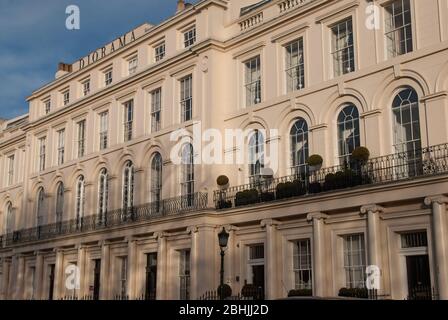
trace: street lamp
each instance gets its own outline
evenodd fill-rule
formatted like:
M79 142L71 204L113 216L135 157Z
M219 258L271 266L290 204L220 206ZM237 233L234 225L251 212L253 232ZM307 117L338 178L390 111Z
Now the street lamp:
M218 235L219 244L221 252L220 251L221 259L220 282L219 292L220 298L222 301L224 298L224 259L225 251L227 247L228 243L229 235L228 231L227 233L225 229L224 226L222 230Z

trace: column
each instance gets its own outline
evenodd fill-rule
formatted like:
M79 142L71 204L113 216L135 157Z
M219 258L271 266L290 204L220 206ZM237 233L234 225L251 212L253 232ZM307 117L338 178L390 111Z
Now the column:
M106 243L103 243L101 247L102 252L101 256L100 285L100 300L106 300L110 298L109 295L109 282L110 260L110 244Z
M225 267L224 282L231 286L234 295L242 290L236 286L238 285L235 281L235 270L234 266L236 258L235 237L235 232L237 229L237 227L228 224L225 228L229 234L228 245L226 252L224 264Z
M38 251L34 254L36 255L36 259L35 280L35 299L38 300L42 299L43 278L43 274L44 260L43 254Z
M136 293L135 294L136 274L138 260L137 262L137 240L133 239L129 239L131 240L128 240L128 250L127 273L127 282L128 280L127 289L127 294L131 300L136 298L135 297Z
M10 262L7 258L3 258L2 261L2 271L3 269L2 278L2 288L0 288L0 295L1 299L6 300L9 298L8 295L9 279L11 260Z
M199 296L203 295L206 291L215 290L218 288L219 282L219 269L216 264L220 252L217 243L218 240L215 225L201 225L197 227L197 231L194 249L195 254L191 256L192 269L195 268L196 279L191 281L191 285L196 288L195 296L191 296L191 299L195 299Z
M380 266L380 252L379 245L380 247L379 238L379 227L380 213L384 212L383 208L374 204L361 207L360 211L362 215L367 214L367 231L368 261L368 265L373 265Z
M367 259L367 266L377 266L380 271L380 276L382 273L381 252L380 247L381 247L379 230L380 218L380 214L384 212L384 208L375 204L366 205L360 208L360 212L363 216L367 214ZM380 277L379 287L375 289L380 290L384 289L383 288L382 281L382 277Z
M307 220L313 223L313 243L312 241L313 250L312 254L313 258L313 296L325 296L326 273L325 272L325 258L324 245L325 241L324 234L324 227L325 221L328 217L327 215L320 212L315 212L307 215Z
M64 257L64 253L62 249L55 249L56 253L55 271L54 290L54 300L58 300L58 299L62 298L62 295L61 290L63 283L65 286L64 275L64 268L63 263Z
M16 279L15 290L14 298L15 300L19 300L23 299L25 283L25 257L21 255L19 255L17 259L18 259L18 266Z
M199 290L198 281L198 271L199 265L198 260L199 262L198 251L198 227L194 226L187 229L191 236L191 243L190 254L191 264L190 279L191 283L190 288L190 296L192 300L196 300L202 294Z
M156 298L158 300L162 300L166 299L166 293L167 289L166 284L167 274L166 276L167 270L167 235L162 232L155 234L158 242L157 263L157 280L156 289L157 287Z
M87 288L86 283L87 279L88 281L88 276L86 276L86 249L81 244L78 248L78 254L77 265L79 273L78 275L79 277L79 281L78 298L81 298L80 299L86 295L87 295L86 288Z
M266 229L266 255L265 266L266 292L266 298L269 300L279 298L279 284L281 283L280 274L278 266L279 257L278 253L282 251L278 248L278 242L277 225L280 223L271 219L261 220L261 227Z
M446 204L448 201L448 197L442 195L438 196L430 197L425 198L424 203L429 206L432 205L432 240L434 248L434 260L436 276L435 277L439 295L439 299L444 300L448 300L448 272L447 249L448 249L446 241L448 240L446 233L448 231L446 225Z

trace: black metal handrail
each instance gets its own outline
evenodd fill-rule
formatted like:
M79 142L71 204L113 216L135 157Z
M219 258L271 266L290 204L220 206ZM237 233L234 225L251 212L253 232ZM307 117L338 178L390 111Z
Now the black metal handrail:
M435 146L373 158L365 162L353 161L344 165L334 166L313 171L307 168L301 173L278 178L266 179L256 179L248 184L233 187L223 190L214 190L214 202L217 209L224 209L302 196L366 185L375 185L406 180L421 177L448 173L448 143Z
M138 206L110 211L102 215L96 214L86 216L74 219L16 231L0 237L0 247L10 246L9 245L52 239L60 236L86 232L100 230L117 226L147 221L157 218L192 212L200 210L207 209L208 203L208 194L199 192L192 194L163 200Z

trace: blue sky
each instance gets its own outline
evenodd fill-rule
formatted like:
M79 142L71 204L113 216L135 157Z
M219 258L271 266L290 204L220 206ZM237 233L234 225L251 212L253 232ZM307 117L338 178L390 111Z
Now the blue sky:
M175 14L177 0L0 0L0 118L11 118L28 112L28 105L26 99L33 91L54 78L58 62L64 62L71 63L106 43L110 42L126 32L145 22L156 24ZM81 22L80 30L69 31L65 27L66 16L65 11L68 5L76 5L80 8ZM194 3L198 1L188 1Z

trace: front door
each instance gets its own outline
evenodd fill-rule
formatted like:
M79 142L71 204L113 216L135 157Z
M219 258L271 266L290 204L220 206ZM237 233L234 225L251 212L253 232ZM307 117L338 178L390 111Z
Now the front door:
M430 276L429 258L428 255L420 255L416 256L406 256L407 273L409 296L410 300L432 300L432 290Z
M253 276L252 283L259 291L259 295L260 295L259 299L264 299L265 278L264 269L264 265L255 265L253 266L252 267L252 274Z
M157 253L152 253L147 255L146 277L146 288L145 299L148 300L155 300L156 298L157 265Z
M94 281L93 296L93 300L99 300L100 290L100 284L101 264L101 260L99 259L95 260L94 261L95 265L94 266Z
M53 300L54 291L55 277L55 266L56 265L52 264L48 266L50 267L49 277L49 300Z

